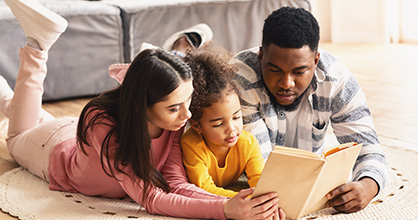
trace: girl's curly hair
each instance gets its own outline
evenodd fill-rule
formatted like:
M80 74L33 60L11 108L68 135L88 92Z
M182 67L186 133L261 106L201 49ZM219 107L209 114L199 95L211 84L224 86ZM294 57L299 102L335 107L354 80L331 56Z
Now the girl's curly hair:
M236 93L239 97L240 91L234 78L238 69L229 62L232 56L228 51L212 42L208 42L202 47L194 51L190 51L185 58L185 62L192 68L194 90L190 107L190 110L192 114L192 119L197 120L201 118L203 113L201 108L209 107L224 97L224 95L228 95L231 93Z

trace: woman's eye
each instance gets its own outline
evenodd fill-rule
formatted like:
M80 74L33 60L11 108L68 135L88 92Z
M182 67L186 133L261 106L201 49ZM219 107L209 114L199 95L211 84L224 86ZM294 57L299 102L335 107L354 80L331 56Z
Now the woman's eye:
M170 109L170 111L174 113L179 111L179 109L175 108L174 109Z
M238 120L242 117L240 116L235 116L237 117L233 117L233 120Z

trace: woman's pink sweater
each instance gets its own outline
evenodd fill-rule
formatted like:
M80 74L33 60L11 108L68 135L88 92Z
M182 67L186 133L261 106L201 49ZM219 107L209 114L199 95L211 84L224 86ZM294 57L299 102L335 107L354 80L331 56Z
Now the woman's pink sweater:
M150 213L177 217L200 218L225 219L223 211L223 205L225 198L211 194L189 183L182 162L182 153L180 147L180 138L184 129L174 132L165 130L161 136L152 140L152 153L155 162L154 167L165 177L171 188L170 193L165 193L161 188L153 187L150 194L144 203L142 203L143 181L134 174L130 166L120 168L129 175L118 172L113 168L115 175L118 180L107 175L102 168L100 156L102 143L112 124L110 120L104 120L93 128L92 132L88 134L90 146L85 147L87 154L86 156L77 144L76 138L63 141L52 150L49 163L49 169L50 189L71 192L78 192L86 195L107 197L114 198L121 198L128 195ZM118 146L113 136L110 140L109 154L113 155ZM110 166L113 166L113 158L110 158ZM104 169L109 170L109 164L106 164Z

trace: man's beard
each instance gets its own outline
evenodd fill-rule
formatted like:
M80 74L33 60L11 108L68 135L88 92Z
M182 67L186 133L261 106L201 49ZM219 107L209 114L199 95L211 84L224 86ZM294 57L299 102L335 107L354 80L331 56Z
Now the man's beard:
M267 91L270 98L270 101L275 109L280 111L281 110L287 111L288 112L295 111L298 107L301 102L302 99L304 95L308 89L309 87L294 101L294 102L289 105L282 105L278 103L275 96L266 88Z

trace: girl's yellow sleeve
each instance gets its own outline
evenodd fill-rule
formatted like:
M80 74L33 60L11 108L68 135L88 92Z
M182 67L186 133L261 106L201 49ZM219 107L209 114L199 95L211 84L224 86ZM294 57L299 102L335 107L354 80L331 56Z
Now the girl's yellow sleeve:
M209 167L212 163L216 163L216 161L211 161L207 153L203 148L202 143L193 143L193 141L190 141L188 137L183 136L181 143L183 154L183 163L184 163L189 181L199 187L211 193L227 197L231 197L236 196L237 192L230 190L225 189L217 186L212 178L209 174Z
M247 146L246 146L248 154L247 157L247 163L245 168L245 172L248 178L248 183L251 187L255 187L259 179L263 169L264 165L264 160L261 153L260 147L257 140L256 139L251 133L247 132L245 132L247 136Z

